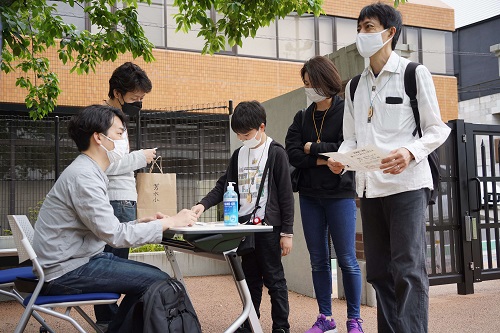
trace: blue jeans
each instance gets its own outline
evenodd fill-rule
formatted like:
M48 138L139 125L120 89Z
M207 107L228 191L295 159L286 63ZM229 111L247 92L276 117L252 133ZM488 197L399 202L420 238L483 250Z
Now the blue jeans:
M120 222L127 222L132 221L136 219L136 202L127 200L118 200L114 201L109 201L114 210L114 214ZM99 305L94 306L94 310L96 317L96 321L99 323L104 324L108 323L112 321L114 316L118 310L118 306L115 302L115 304L111 304ZM121 258L128 259L129 252L129 248L114 248L108 245L105 245L104 252L112 253L116 256Z
M362 217L367 273L367 281L372 284L376 292L377 300L377 314L378 332L397 333L403 332L424 333L428 331L428 297L429 285L425 262L426 257L425 212L430 192L427 188L378 198L362 198L360 204Z
M331 261L328 243L328 230L331 236L338 263L341 269L344 288L347 304L347 318L360 318L361 286L361 273L356 257L355 242L356 220L356 208L354 199L322 198L317 198L299 195L303 229L307 247L309 252L312 271L313 284L320 313L328 316L332 315L331 305L332 281Z
M60 277L49 282L47 286L41 291L44 295L52 295L101 292L113 292L125 295L112 322L109 324L108 333L119 332L121 324L126 317L131 307L155 281L168 279L168 274L162 271L157 267L142 263L117 257L111 253L104 253L104 252L91 258L88 263Z

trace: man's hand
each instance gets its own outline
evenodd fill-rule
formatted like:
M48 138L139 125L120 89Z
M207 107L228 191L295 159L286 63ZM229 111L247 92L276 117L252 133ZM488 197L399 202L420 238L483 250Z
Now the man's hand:
M163 219L165 217L169 217L164 214L160 212L158 212L151 216L141 218L137 220L138 223L142 223L151 222L151 221Z
M327 161L327 164L329 168L332 172L336 174L340 174L343 170L346 167L341 163L336 161L330 157Z
M161 219L163 224L163 230L166 230L170 228L175 227L192 226L197 220L197 216L192 210L184 209L173 216L167 217L167 216Z
M196 216L198 219L204 211L205 209L205 208L202 204L198 204L194 206L190 209L196 214Z
M151 163L156 157L156 148L152 148L154 149L143 149L142 151L146 158L147 164Z
M280 245L282 252L282 256L286 256L287 255L291 252L292 248L292 244L293 242L291 237L283 236L280 239Z
M394 150L390 152L386 158L382 159L380 169L382 169L384 173L398 174L404 171L414 157L411 152L407 149L402 147Z

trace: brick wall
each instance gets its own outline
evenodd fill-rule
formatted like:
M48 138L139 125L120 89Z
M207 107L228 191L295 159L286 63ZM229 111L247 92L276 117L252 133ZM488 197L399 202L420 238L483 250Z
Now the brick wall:
M454 12L453 8L447 6L443 3L439 1L423 0L413 0L404 4L400 4L397 9L400 11L403 17L403 24L411 26L428 28L451 31L455 31L454 16ZM360 11L363 7L377 1L369 1L325 0L323 8L327 15L331 15L349 18L353 18L357 19ZM394 2L393 0L384 0L383 2L392 6Z
M59 99L59 105L76 106L83 106L95 103L100 103L107 98L109 77L114 69L125 61L133 61L140 65L148 74L153 84L153 90L144 100L144 109L162 109L180 106L218 102L234 101L234 105L243 100L254 100L265 101L301 87L300 70L302 64L297 62L277 61L219 55L211 56L188 52L154 50L155 62L147 64L139 59L134 60L129 56L123 56L114 63L105 63L98 66L95 74L83 75L69 74L70 66L62 64L54 59L54 52L48 54L53 68L59 75L62 93ZM458 101L456 85L456 78L445 76L433 76L444 121L458 118ZM16 74L0 73L0 102L23 103L26 91L15 86Z

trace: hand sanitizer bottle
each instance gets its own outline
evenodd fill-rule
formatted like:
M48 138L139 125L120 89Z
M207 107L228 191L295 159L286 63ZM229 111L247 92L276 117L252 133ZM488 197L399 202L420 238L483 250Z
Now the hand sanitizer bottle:
M238 225L238 196L234 189L234 182L228 182L227 190L224 194L223 198L224 210L224 225L229 226L234 226Z

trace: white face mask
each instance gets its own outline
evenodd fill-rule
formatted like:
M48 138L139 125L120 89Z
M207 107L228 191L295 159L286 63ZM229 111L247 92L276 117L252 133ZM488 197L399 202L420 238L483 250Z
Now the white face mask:
M356 45L359 53L362 57L367 58L371 57L373 55L378 51L386 44L391 41L393 37L389 38L384 44L382 37L382 33L389 29L386 29L382 31L377 33L358 33L356 39Z
M114 143L114 150L110 150L106 149L101 143L101 146L106 152L110 163L114 163L120 160L123 156L129 152L129 146L128 137L123 138L125 139L118 140L114 140L101 133L102 137L103 136L110 141Z
M252 148L253 148L260 144L260 140L256 138L258 137L257 136L260 131L257 131L256 135L251 139L245 140L241 140L244 146L251 149ZM262 140L262 137L261 138Z
M308 98L312 101L316 103L320 102L328 98L318 93L317 93L314 88L305 88L305 92Z

